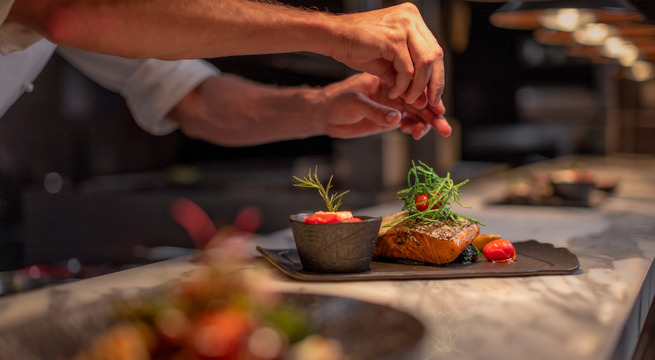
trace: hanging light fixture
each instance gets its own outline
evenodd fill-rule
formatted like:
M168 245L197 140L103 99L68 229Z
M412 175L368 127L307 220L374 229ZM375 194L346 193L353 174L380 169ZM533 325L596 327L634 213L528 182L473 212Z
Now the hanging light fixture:
M644 15L631 6L620 0L552 0L548 1L509 1L490 16L491 23L497 27L521 30L537 30L540 26L560 31L573 31L585 24L597 22L610 24L624 22L640 22L644 21Z
M581 26L572 32L559 31L543 27L536 29L533 33L535 40L545 45L568 46L576 44L591 46L602 46L609 37L619 36L624 39L636 42L655 39L655 25L628 23L611 24L599 23L590 23Z
M572 37L574 41L582 45L595 46L602 46L608 38L617 35L619 31L618 27L603 23L588 23L574 30Z
M630 78L636 81L647 81L651 79L655 76L655 66L653 66L653 63L641 60L638 60L633 66L629 68L629 74Z

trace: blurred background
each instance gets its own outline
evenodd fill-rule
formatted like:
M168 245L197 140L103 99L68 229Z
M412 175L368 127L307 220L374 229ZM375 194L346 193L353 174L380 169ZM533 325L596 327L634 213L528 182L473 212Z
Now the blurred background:
M403 182L411 160L422 160L443 174L449 172L458 180L480 176L492 170L515 167L569 154L655 154L655 84L651 60L655 60L655 27L626 3L597 0L516 2L428 0L414 2L446 51L447 86L444 97L448 118L456 130L449 139L432 134L417 142L397 131L357 140L333 140L324 136L245 148L226 148L187 138L179 132L159 137L147 134L135 125L121 97L94 84L60 58L55 56L35 83L34 93L24 95L0 122L0 270L11 270L34 264L83 264L116 268L149 261L148 248L194 248L191 239L170 215L170 206L176 198L187 197L202 207L219 226L231 224L238 212L248 205L261 209L263 217L258 232L268 233L289 227L287 214L323 208L315 192L292 187L292 175L301 176L318 164L319 174L327 179L332 173L338 189L350 189L342 207L354 210L394 199ZM299 53L210 59L221 70L275 85L324 85L352 74L351 70L330 59L312 54ZM281 2L336 12L362 11L400 3L388 0L290 0ZM557 28L577 19L581 21L572 28ZM572 15L569 10L585 10Z

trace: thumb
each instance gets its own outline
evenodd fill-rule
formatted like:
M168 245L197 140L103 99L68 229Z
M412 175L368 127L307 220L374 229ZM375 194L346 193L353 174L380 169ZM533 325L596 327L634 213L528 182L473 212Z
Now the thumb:
M386 127L399 125L402 116L401 112L391 107L386 106L376 102L360 93L359 96L351 97L351 111L361 117L365 118L374 123Z

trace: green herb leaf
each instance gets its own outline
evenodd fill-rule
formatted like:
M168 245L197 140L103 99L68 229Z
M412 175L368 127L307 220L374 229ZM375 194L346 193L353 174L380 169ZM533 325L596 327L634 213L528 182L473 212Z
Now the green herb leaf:
M445 177L441 177L430 167L420 161L417 164L412 161L412 167L408 172L407 176L408 188L399 191L397 199L404 201L403 211L407 211L407 216L401 217L386 225L388 227L400 222L410 219L432 222L447 221L459 223L459 217L484 226L480 221L452 212L452 206L456 204L464 208L471 208L460 203L461 187L469 182L468 179L456 185L450 177L449 172ZM416 209L416 198L423 194L428 194L429 198L426 211L420 211Z
M300 183L292 185L299 187L313 188L318 190L326 205L328 212L336 212L342 203L342 198L349 190L339 194L333 194L329 195L329 190L333 187L332 182L333 175L331 175L326 187L323 186L320 181L317 174L317 166L316 166L313 175L310 167L308 174L305 178L301 179L295 176L292 177Z

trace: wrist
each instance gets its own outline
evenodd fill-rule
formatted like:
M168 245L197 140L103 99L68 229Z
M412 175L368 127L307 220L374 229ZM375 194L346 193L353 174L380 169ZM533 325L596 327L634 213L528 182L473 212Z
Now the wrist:
M298 118L298 126L302 133L301 137L306 137L317 136L326 134L326 110L324 105L326 97L321 88L304 87L300 87L294 97L297 104L302 104L300 108L301 112Z
M337 48L341 44L342 34L340 23L341 16L329 13L314 11L305 11L305 16L301 17L299 28L295 35L298 36L299 47L299 51L306 51L332 57Z

